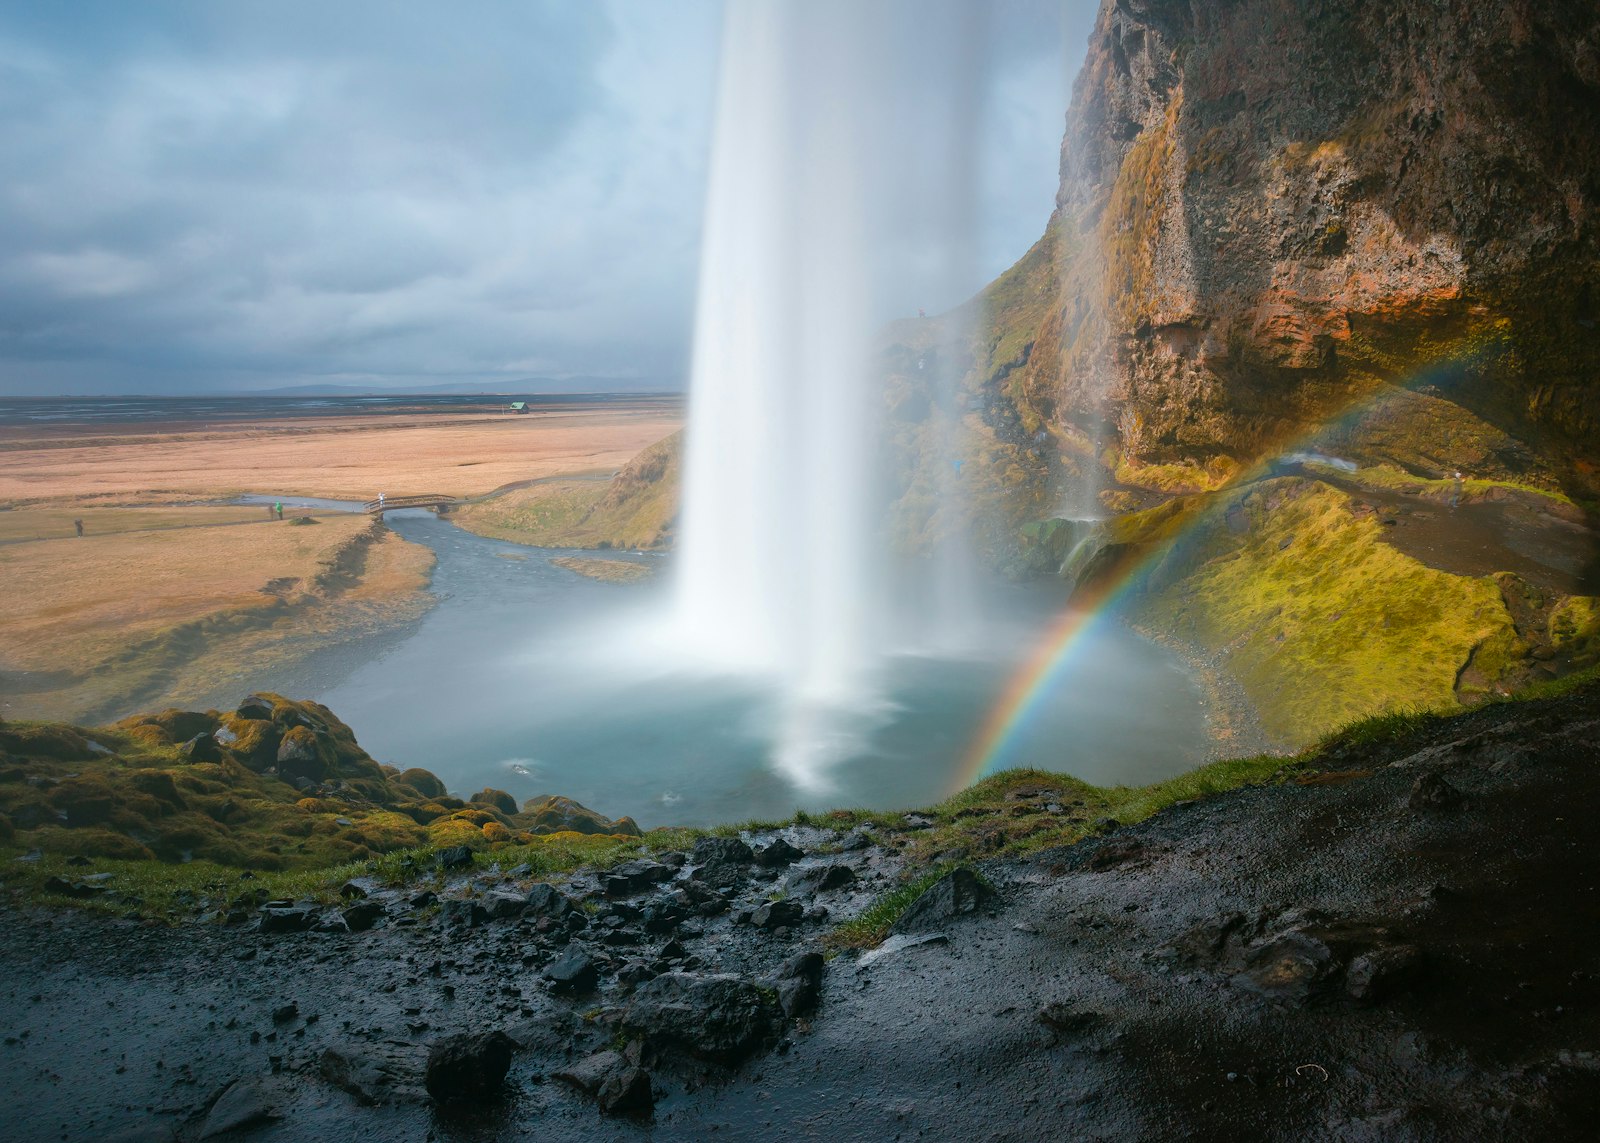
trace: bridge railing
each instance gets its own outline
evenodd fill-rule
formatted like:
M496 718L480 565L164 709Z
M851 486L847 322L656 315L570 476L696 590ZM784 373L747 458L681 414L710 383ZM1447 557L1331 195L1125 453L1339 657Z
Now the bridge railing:
M391 497L369 500L364 503L364 510L369 513L379 513L384 511L411 508L423 508L446 509L464 502L460 498L444 494Z

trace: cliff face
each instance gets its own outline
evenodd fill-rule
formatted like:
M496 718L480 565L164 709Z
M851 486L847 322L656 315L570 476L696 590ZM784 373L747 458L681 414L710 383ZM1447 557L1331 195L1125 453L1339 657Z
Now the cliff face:
M1142 467L1186 463L1217 476L1315 433L1345 453L1431 475L1456 467L1596 495L1600 432L1600 12L1591 0L1110 0L1103 5L1069 116L1056 212L1042 244L987 292L988 316L975 377L986 419L1001 439L1055 435L1068 466L1096 459L1136 486Z

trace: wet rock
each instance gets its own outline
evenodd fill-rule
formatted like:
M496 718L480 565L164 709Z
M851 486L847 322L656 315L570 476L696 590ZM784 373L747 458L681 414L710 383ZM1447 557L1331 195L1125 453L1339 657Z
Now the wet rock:
M628 1065L622 1054L614 1050L606 1050L589 1055L566 1068L552 1073L556 1079L590 1095L595 1095L607 1078L625 1069Z
M527 911L535 915L562 918L578 909L576 905L566 896L549 884L540 883L532 886L526 897Z
M1272 999L1303 1003L1320 991L1342 966L1334 951L1320 938L1306 932L1292 931L1278 936L1251 951L1246 959L1246 972L1238 979L1248 988Z
M994 890L969 869L958 868L943 877L916 899L890 930L895 934L912 934L932 931L951 918L975 912L995 896Z
M459 1105L489 1101L502 1094L504 1082L516 1044L506 1033L497 1030L485 1033L456 1035L434 1044L429 1050L424 1077L425 1089L438 1103Z
M598 982L598 967L593 957L579 949L569 950L545 969L542 975L551 982L554 991L578 995L586 994L594 990Z
M488 913L479 902L467 899L450 898L442 901L438 919L439 926L445 930L476 927L488 921Z
M338 892L341 897L347 899L362 899L368 897L368 892L364 887L353 881L348 881L340 887Z
M706 837L698 840L693 849L690 860L696 865L729 864L747 865L753 861L753 852L747 844L739 838L717 837Z
M482 902L482 907L488 919L497 920L511 919L523 914L528 908L527 898L523 894L500 891L487 895Z
M855 870L846 864L830 863L804 868L793 872L786 882L791 892L806 893L835 890L854 884L858 879Z
M821 954L816 952L803 952L787 959L766 982L778 993L779 1004L785 1016L791 1018L807 1016L814 1011L819 1000L825 963Z
M1428 771L1418 777L1413 784L1407 799L1407 808L1413 811L1443 810L1458 807L1464 800L1462 793L1438 771Z
M780 900L762 905L751 914L750 923L758 928L769 930L792 927L799 924L804 914L804 907L798 902L790 900Z
M1345 975L1345 990L1352 999L1367 1003L1376 1003L1405 990L1416 983L1424 966L1424 958L1421 950L1412 945L1395 945L1372 950L1362 954L1351 961Z
M841 841L839 847L842 852L854 852L869 848L873 844L870 837L861 827L850 831Z
M655 884L672 880L676 871L672 866L659 862L644 860L633 860L619 865L610 871L612 876L624 878L637 888L643 889Z
M653 1109L654 1099L651 1078L648 1072L636 1066L629 1066L607 1077L596 1094L597 1101L602 1111L608 1114L636 1114L649 1112Z
M441 848L436 855L436 863L441 870L455 870L467 868L473 864L474 858L472 850L464 845Z
M1102 872L1125 865L1137 863L1147 856L1147 846L1141 841L1134 838L1112 838L1100 844L1085 864L1086 869L1096 872Z
M240 1079L225 1088L213 1105L206 1118L198 1136L202 1140L212 1138L234 1130L257 1125L278 1117L258 1082L252 1079Z
M918 830L931 828L934 824L934 819L923 814L915 813L908 813L902 816L907 829Z
M755 864L764 868L781 868L802 859L806 854L782 838L777 838L767 845L753 849L753 859Z
M280 1006L273 1011L272 1019L275 1024L292 1022L299 1014L297 1002L292 1001Z
M659 935L671 932L689 916L689 910L672 899L651 902L645 906L641 913L642 926L647 933Z
M681 1050L700 1058L731 1065L736 1064L779 1036L784 1015L774 999L747 979L732 975L703 975L675 972L656 977L639 988L623 1015L622 1023L625 1031L645 1037L653 1046Z
M1105 1022L1105 1018L1097 1012L1076 1009L1062 1002L1054 1001L1045 1005L1038 1014L1039 1021L1052 1031L1057 1044L1064 1038L1074 1038L1096 1030Z
M265 934L301 933L309 930L319 917L314 909L302 906L268 907L262 910L258 925L258 932Z
M326 765L319 750L316 734L305 726L294 726L285 733L278 746L276 757L277 771L280 778L292 782L303 779L319 783L326 774Z
M53 874L43 884L44 891L61 895L76 899L85 899L102 895L109 891L109 886L99 882L92 882L87 879L75 879L69 880Z
M350 932L361 932L369 930L386 916L386 908L381 902L366 900L358 903L344 910L341 915Z
M352 1095L361 1103L369 1106L420 1099L423 1091L419 1082L424 1066L424 1058L420 1049L407 1045L384 1043L328 1046L320 1060L319 1071L326 1081Z
M626 989L633 989L658 975L656 971L644 962L639 960L627 961L617 972L616 976L617 982Z

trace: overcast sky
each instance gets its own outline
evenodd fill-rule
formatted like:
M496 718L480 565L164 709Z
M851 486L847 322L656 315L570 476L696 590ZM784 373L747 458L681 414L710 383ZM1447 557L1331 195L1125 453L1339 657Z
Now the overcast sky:
M352 0L0 3L0 393L184 393L327 383L403 387L480 383L492 391L537 376L554 388L674 388L683 385L688 359L722 14L717 0L477 0L469 4ZM976 291L1038 238L1051 208L1068 84L1081 59L1096 5L1088 0L990 0L983 13Z

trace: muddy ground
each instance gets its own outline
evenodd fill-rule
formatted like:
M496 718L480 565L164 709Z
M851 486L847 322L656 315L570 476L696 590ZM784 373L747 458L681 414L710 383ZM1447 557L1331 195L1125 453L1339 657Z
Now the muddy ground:
M660 865L643 861L617 883L586 874L562 885L560 901L513 875L473 869L444 877L445 905L370 886L368 932L252 932L258 923L160 928L69 913L0 911L0 1061L7 1076L6 1139L466 1140L937 1139L1588 1140L1600 1113L1600 866L1592 815L1600 800L1600 699L1589 695L1483 709L1391 744L1346 749L1295 780L1175 807L1139 825L1023 861L979 865L996 896L967 887L872 953L843 952L826 964L814 1013L794 958L897 881L901 859L863 837L797 827L782 835L800 851L700 851ZM427 1050L454 1035L500 1030L516 1042L502 1094L441 1104L427 1094ZM590 958L595 990L562 995L547 975ZM272 906L267 927L342 926L330 914Z

